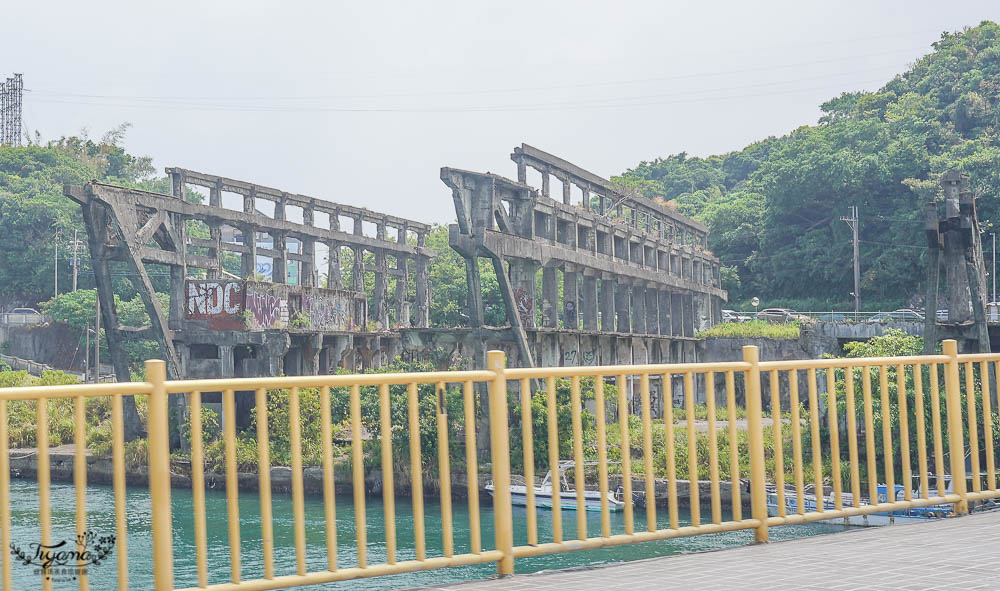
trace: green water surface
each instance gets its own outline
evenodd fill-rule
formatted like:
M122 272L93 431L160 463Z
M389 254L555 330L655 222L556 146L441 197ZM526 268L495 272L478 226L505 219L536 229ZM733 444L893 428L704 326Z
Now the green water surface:
M518 559L515 564L517 573L617 562L744 545L752 541L752 530L731 532ZM152 589L152 571L149 494L145 488L132 488L127 495L129 582L132 589ZM348 589L369 590L406 588L489 577L497 572L495 563L482 564L312 586L307 589ZM190 490L174 489L172 495L176 587L196 586L192 496ZM223 490L206 491L208 546L209 583L228 583L230 571L226 500ZM39 540L37 484L32 481L15 479L11 482L12 542L24 548ZM263 577L259 498L254 492L240 494L242 576L244 580ZM276 575L295 574L295 560L291 496L276 494L272 498ZM325 516L321 497L306 497L305 507L308 571L320 571L326 569ZM75 494L71 484L53 484L51 493L53 541L75 539ZM337 496L336 505L338 566L356 567L355 517L352 496ZM114 494L110 486L93 485L87 488L88 528L99 535L114 534ZM366 499L367 547L369 565L385 562L385 537L381 496ZM400 497L396 502L397 560L415 559L411 499ZM428 498L425 507L427 556L441 556L442 549L440 502ZM453 507L455 554L469 552L469 514L466 500L455 500ZM114 552L104 563L89 568L91 590L99 591L117 588L117 556ZM845 526L815 523L772 528L771 540L778 540L841 531ZM32 566L13 564L14 589L40 589L40 580ZM484 495L481 510L483 549L494 548L492 499ZM525 508L514 507L515 545L527 543ZM551 510L538 510L539 541L552 541ZM565 540L576 536L576 511L562 511ZM587 512L587 531L592 535L600 530L600 513ZM624 513L611 515L612 533L624 533ZM645 529L645 510L636 508L636 530ZM660 528L668 526L666 509L657 511L657 523ZM55 589L77 589L77 582L56 582ZM681 525L690 523L688 512L681 512ZM703 507L703 520L710 519L710 511Z

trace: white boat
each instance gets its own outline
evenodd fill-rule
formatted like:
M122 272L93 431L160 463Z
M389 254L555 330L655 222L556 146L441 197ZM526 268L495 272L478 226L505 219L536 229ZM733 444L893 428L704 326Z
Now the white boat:
M559 464L558 469L559 473L558 478L559 485L558 496L559 505L562 509L571 510L578 510L578 498L576 488L570 484L566 472L576 466L574 461L564 461ZM540 486L533 487L535 506L543 508L551 508L553 504L553 487L552 472L548 471ZM602 511L602 499L600 491L592 490L583 490L585 510L590 511ZM510 491L512 505L519 506L528 506L527 500L528 488L526 484L511 484ZM609 511L615 512L623 510L625 503L614 493L609 492L606 496ZM485 487L491 496L495 496L495 486L491 480ZM597 462L588 462L584 465L597 465Z
M923 507L917 507L894 511L885 511L868 514L819 520L821 522L862 526L877 526L908 523L913 523L942 518L951 515L953 507L949 503ZM786 487L784 491L785 515L792 515L798 513L798 497L794 488ZM817 498L811 485L805 489L802 498L804 513L817 512ZM779 516L777 488L773 485L767 487L767 504L769 516ZM887 485L881 484L877 486L878 497L876 503L890 503ZM822 498L823 509L827 511L835 510L835 497L833 492ZM842 492L841 497L843 508L855 506L853 494L849 492ZM893 502L905 500L905 486L896 483ZM946 476L946 495L952 492L950 476ZM917 499L922 497L920 489L911 492L911 498ZM862 496L860 506L870 505L870 499Z

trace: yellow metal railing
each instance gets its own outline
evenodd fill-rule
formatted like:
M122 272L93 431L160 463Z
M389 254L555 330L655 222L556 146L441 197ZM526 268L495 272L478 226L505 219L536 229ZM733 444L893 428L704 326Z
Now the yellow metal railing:
M489 352L487 369L478 371L166 381L163 361L146 362L147 382L0 389L0 541L6 549L11 541L8 402L36 400L40 542L51 543L48 402L72 397L74 441L85 441L87 399L110 396L112 411L112 458L119 590L129 588L122 397L148 395L148 456L154 588L175 590L168 396L186 393L189 422L196 589L262 590L491 562L501 575L511 574L520 557L746 529L766 543L771 526L911 511L949 503L956 515L969 512L970 504L1000 496L997 486L994 395L1000 355L957 355L955 341L945 341L943 355L760 362L756 347L744 347L743 361L720 363L507 369L503 352ZM204 392L221 392L223 457L230 571L225 581L208 569L209 543L206 515L206 452L202 398ZM253 392L261 546L252 559L262 564L263 578L244 581L236 418L236 392ZM291 475L293 570L276 569L269 437L277 426L268 412L269 391L286 391ZM323 570L309 570L303 472L303 391L319 388L320 456L326 561ZM393 429L404 428L408 448L413 528L412 559L399 560L394 473ZM384 562L369 561L364 442L376 445L383 469ZM481 539L480 490L477 413L488 415L494 539L491 550ZM335 478L349 478L353 495L355 561L339 563ZM422 478L429 468L436 468L440 502L441 544L428 549ZM345 392L350 474L336 472L331 392ZM437 458L429 458L420 443L421 384L435 390ZM468 490L469 531L453 531L452 463L463 463ZM75 446L76 532L86 531L86 448ZM513 523L511 469L519 460L525 483L523 523ZM367 432L362 422L362 391L377 393L378 432ZM460 388L463 429L451 428L444 393L449 385ZM536 472L547 469L552 473L551 509L541 510ZM393 426L391 388L405 389L405 424ZM600 527L588 530L587 491L600 491ZM3 590L13 589L11 554L2 553ZM566 459L573 459L566 499L559 475ZM622 502L623 524L612 528L611 512ZM551 534L539 535L542 520L551 520ZM465 446L462 454L448 443L453 437ZM675 389L683 396L683 406L673 407ZM489 393L477 407L477 388ZM704 396L704 419L695 399ZM596 474L587 475L587 463L596 463ZM79 577L79 588L88 589L87 576ZM571 538L564 527L576 521ZM620 481L620 497L610 496ZM751 513L742 514L747 496Z

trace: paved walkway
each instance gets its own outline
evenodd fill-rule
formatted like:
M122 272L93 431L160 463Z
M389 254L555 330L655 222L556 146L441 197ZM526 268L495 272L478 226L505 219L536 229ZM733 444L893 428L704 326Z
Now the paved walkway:
M709 552L679 555L591 568L550 571L482 581L432 587L452 591L590 590L625 589L632 591L673 589L762 591L943 590L1000 589L1000 511L918 524L870 528L785 541Z

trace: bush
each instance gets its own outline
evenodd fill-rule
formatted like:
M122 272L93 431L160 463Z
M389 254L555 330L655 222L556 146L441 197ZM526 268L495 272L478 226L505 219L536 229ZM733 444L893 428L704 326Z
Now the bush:
M732 322L718 324L704 331L698 332L695 336L699 338L717 337L722 338L762 338L785 339L799 339L800 329L798 322L782 323L773 323L760 320L752 320L748 322L738 323Z

